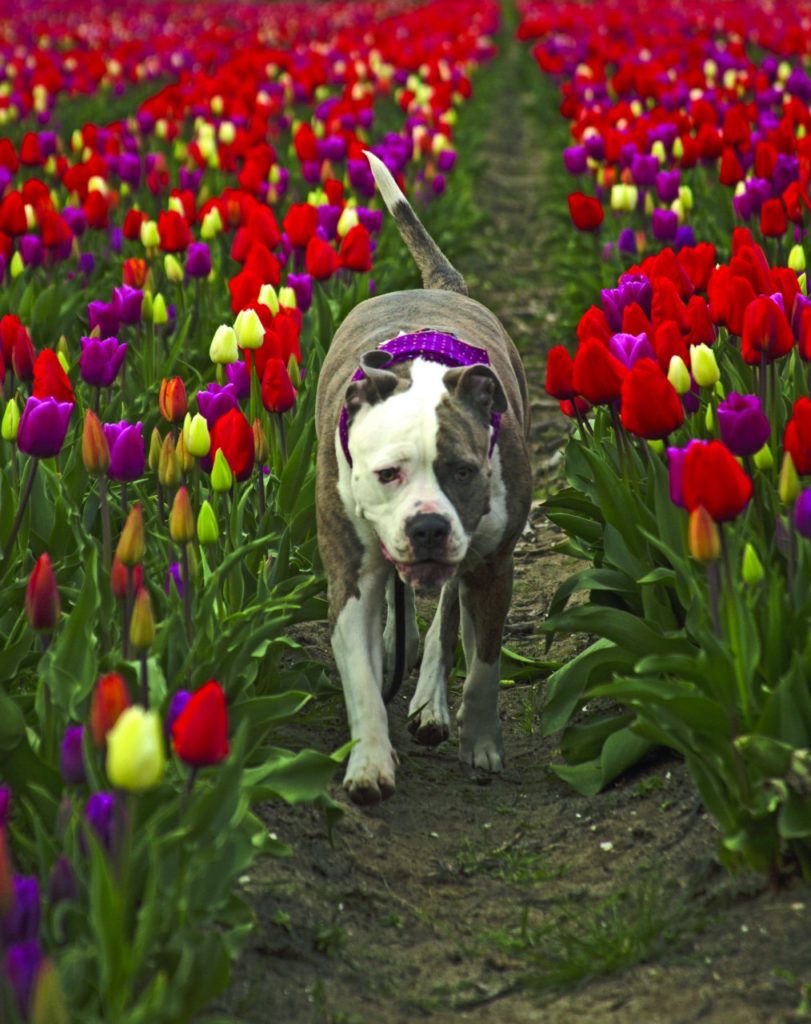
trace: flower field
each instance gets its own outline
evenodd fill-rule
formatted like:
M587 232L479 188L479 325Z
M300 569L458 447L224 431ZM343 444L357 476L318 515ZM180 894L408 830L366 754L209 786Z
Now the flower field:
M464 124L500 46L518 45L539 89L553 89L571 138L550 172L570 193L560 263L575 282L561 315L578 326L550 340L544 385L569 423L564 486L544 503L547 517L568 535L562 549L585 566L560 582L540 630L550 643L568 633L594 639L549 676L541 729L561 736L553 770L580 794L592 797L658 746L677 750L720 835L720 860L779 879L811 871L811 486L811 307L805 273L811 217L811 5L742 3L518 4L516 40L505 40L502 9L492 0L231 4L203 2L130 5L41 1L0 11L0 449L0 1020L41 1024L197 1021L221 996L256 922L239 884L260 858L292 853L258 811L267 801L315 805L331 830L343 812L332 788L348 746L288 748L287 727L334 689L324 662L293 637L326 614L314 519L314 403L320 366L338 322L369 294L416 284L379 200L363 150L380 155L420 210L452 210ZM462 252L477 225L459 220L446 227ZM526 658L525 678L544 666Z

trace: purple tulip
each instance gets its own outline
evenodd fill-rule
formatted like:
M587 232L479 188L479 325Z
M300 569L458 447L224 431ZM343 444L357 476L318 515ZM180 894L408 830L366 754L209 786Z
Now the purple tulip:
M230 384L234 387L237 400L243 400L248 398L250 394L250 380L245 362L239 361L234 363L228 364L225 368L227 377Z
M143 300L143 290L126 285L113 288L113 297L111 305L115 315L123 324L132 325L138 324L141 320Z
M572 175L580 175L586 172L587 166L587 155L584 146L573 146L564 149L563 154L563 159L565 167L568 173Z
M645 276L630 274L624 274L621 278L617 288L601 290L601 300L603 309L612 332L621 332L623 312L626 307L636 303L642 308L646 315L650 317L652 296L652 286L650 280Z
M197 402L199 411L206 421L210 430L219 418L230 410L239 406L235 387L231 384L219 385L212 383L207 386L207 390L197 392ZM244 362L237 364L244 366Z
M371 234L380 231L382 224L382 210L371 210L365 207L357 207L357 212L359 221Z
M40 923L40 898L38 881L35 876L18 876L14 876L14 894L11 908L3 915L1 931L3 942L6 946L35 939L38 935Z
M211 254L208 245L204 242L193 242L188 246L185 271L188 277L199 278L205 278L210 274L212 267Z
M639 359L647 358L656 360L656 356L653 348L649 341L647 334L644 332L638 335L634 335L626 333L617 333L612 336L609 342L609 349L614 356L630 369Z
M83 252L79 258L79 269L84 276L89 276L95 268L95 257L93 253L89 252Z
M76 899L78 891L75 873L67 857L62 854L54 863L49 877L48 888L48 905L52 907L63 901Z
M82 350L79 363L81 377L87 384L97 387L109 387L115 379L120 369L127 352L128 347L126 343L120 343L116 337L110 337L102 339L94 337L83 337L80 339Z
M88 304L88 322L90 332L97 326L102 336L110 336L118 333L120 318L113 304L94 300Z
M104 433L110 449L110 466L108 472L111 478L123 481L133 481L143 475L145 466L145 453L141 421L133 424L121 420L118 424L108 423L103 424Z
M735 456L751 456L760 450L770 437L770 424L763 410L759 397L752 394L743 395L732 391L717 407L717 415L721 439Z
M168 737L170 736L172 727L175 721L185 707L191 697L190 691L179 690L173 696L168 709L165 720L165 729Z
M617 247L619 251L627 255L635 255L637 252L637 247L635 235L633 229L629 228L625 228L620 231L617 242Z
M347 171L350 185L363 196L370 197L374 195L375 191L375 185L372 173L366 160L353 160L351 159L347 161Z
M338 223L342 212L341 207L329 204L322 204L317 207L318 226L324 229L329 240L335 237Z
M135 188L139 188L141 177L141 161L137 155L130 153L123 153L119 156L118 163L118 173L122 181L126 182Z
M437 169L441 172L445 173L450 172L453 168L457 158L457 154L454 150L448 149L442 149L437 157Z
M685 507L683 492L683 484L684 462L688 451L693 444L706 444L707 442L700 440L692 440L685 448L667 447L670 497L673 503L680 507Z
M430 185L435 195L440 195L444 193L446 186L446 180L444 174L436 173Z
M73 403L58 401L51 397L40 399L32 396L26 402L19 425L17 441L19 450L27 454L40 458L48 458L58 454L64 442L73 408Z
M23 261L26 266L39 266L42 261L42 244L38 235L32 234L24 234L19 241L19 250Z
M62 216L74 236L81 237L87 229L87 221L84 212L81 208L66 206L62 211Z
M117 803L114 794L106 792L97 792L90 796L85 807L85 819L94 830L99 841L108 854L113 852L116 833Z
M694 231L691 225L683 224L678 227L676 233L673 244L676 251L684 247L692 247L696 245L696 239Z
M605 155L605 145L603 137L596 131L584 138L583 143L587 155L595 160L602 160Z
M656 176L656 191L660 200L665 203L671 203L676 199L679 193L680 177L679 169L671 171L659 171Z
M811 488L806 488L799 496L796 501L794 508L794 522L799 533L805 537L811 538Z
M7 786L0 786L0 828L6 826L9 820L11 800L11 789Z
M174 584L176 592L179 597L183 597L184 593L184 588L181 569L179 562L172 562L167 569L164 579L164 590L167 595L171 596L172 583Z
M23 1020L27 1020L36 981L43 959L42 951L38 941L34 940L15 944L7 949L5 957L5 973L15 996L18 1009Z
M676 213L670 210L660 209L658 208L653 210L652 217L652 233L655 238L660 241L671 241L675 238L678 225L678 218Z
M60 768L63 779L68 784L83 784L87 781L84 762L83 747L83 738L84 730L82 725L77 726L69 726L66 730L60 748Z
M659 164L658 160L655 156L642 154L636 154L632 160L631 165L631 173L635 184L639 186L651 186L655 184L657 174L659 171Z
M289 273L287 279L287 285L292 288L295 294L298 308L303 313L307 312L312 305L313 283L311 276L305 273L299 274Z

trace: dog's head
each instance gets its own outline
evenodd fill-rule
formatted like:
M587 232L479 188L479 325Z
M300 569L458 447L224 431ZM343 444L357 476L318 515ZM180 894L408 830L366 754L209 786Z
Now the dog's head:
M489 366L478 364L451 369L420 358L396 368L398 372L383 367L390 357L378 350L367 353L361 362L364 378L351 382L344 397L350 424L349 449L352 457L351 494L356 514L370 523L376 533L384 556L394 564L402 580L419 591L436 591L451 577L466 555L472 535L489 508L491 466L489 456L492 412L506 411L506 399L498 378Z

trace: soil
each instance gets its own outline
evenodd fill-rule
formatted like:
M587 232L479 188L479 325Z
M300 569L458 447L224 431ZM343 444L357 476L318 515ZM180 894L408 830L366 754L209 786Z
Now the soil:
M508 762L504 774L485 783L462 772L452 740L432 751L413 744L405 727L409 684L390 709L391 731L400 759L396 795L377 809L357 809L345 798L337 779L332 793L346 811L329 838L323 816L316 808L269 805L261 810L270 830L295 849L291 859L260 861L244 884L258 923L236 971L227 1001L228 1016L254 1024L393 1024L401 1022L568 1022L770 1024L811 1019L807 1006L811 976L811 886L795 879L774 890L759 876L729 876L716 864L717 836L679 760L660 754L595 798L580 797L549 769L558 759L555 738L541 737L543 681L504 687L501 706ZM540 501L557 479L567 424L543 394L544 351L556 341L554 249L544 211L544 182L560 149L548 143L557 115L522 86L526 56L509 42L490 76L490 120L475 191L486 216L478 246L451 256L467 277L471 293L498 313L524 354L533 398L533 449L538 500L518 552L516 591L505 642L528 655L545 656L537 629L556 587L574 563L554 550L561 537L544 516ZM327 701L294 738L307 746L333 750L348 738L338 698ZM327 658L327 631L318 627L301 635L312 653ZM624 969L599 954L606 943L636 963ZM571 638L553 646L549 656L564 660L578 648ZM641 953L634 953L637 932L646 926L649 940Z

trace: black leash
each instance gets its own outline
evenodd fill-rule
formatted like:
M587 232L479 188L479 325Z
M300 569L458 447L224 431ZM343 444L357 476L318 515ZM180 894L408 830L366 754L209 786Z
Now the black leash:
M397 694L402 684L405 672L405 586L395 569L394 584L395 643L395 658L394 669L390 684L383 692L384 703L388 705Z

